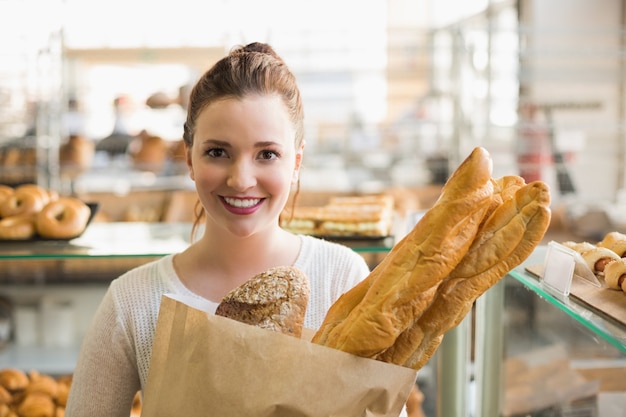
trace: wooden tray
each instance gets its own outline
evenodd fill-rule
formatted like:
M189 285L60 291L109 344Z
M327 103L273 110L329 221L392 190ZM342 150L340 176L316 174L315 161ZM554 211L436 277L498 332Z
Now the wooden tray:
M626 292L605 287L598 287L588 283L583 279L573 278L570 290L570 296L582 303L595 310L616 320L626 326ZM542 275L543 265L526 266L526 271L538 278Z

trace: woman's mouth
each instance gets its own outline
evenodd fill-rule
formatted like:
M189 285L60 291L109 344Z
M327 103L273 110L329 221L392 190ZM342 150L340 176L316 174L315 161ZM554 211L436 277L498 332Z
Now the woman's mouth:
M257 207L259 207L263 199L259 198L244 198L222 197L225 207L230 211L237 214L247 214L251 213L256 210Z

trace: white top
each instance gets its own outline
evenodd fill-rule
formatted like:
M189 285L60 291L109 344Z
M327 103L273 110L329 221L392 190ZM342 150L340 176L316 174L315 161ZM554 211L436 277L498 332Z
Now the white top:
M193 297L206 306L206 311L214 311L218 305L195 294L185 287L177 276L173 266L173 255L169 255L127 272L112 282L99 307L84 339L73 378L72 388L65 413L65 417L128 417L135 393L145 388L162 294L171 293ZM309 278L311 290L304 326L313 329L319 328L329 308L339 296L354 286L370 273L364 258L347 247L301 234L302 243L301 250L294 265L303 271Z

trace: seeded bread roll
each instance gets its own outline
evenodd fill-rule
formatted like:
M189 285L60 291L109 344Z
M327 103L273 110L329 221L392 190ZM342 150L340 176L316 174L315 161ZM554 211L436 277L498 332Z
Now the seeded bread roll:
M310 291L309 281L305 274L297 268L289 266L277 266L258 274L226 295L218 306L215 314L258 327L294 336L299 338L301 334Z

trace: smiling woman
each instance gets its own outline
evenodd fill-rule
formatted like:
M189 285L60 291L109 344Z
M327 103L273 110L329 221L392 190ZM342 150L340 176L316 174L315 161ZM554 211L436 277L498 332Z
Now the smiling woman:
M203 75L191 91L184 130L185 160L202 206L202 214L195 219L195 226L204 226L204 233L182 252L169 255L130 271L112 282L85 337L75 372L65 416L128 416L135 393L143 389L147 379L161 298L166 292L193 297L208 311L214 312L225 295L263 271L282 266L299 268L309 280L310 294L304 318L304 327L317 329L333 302L368 275L369 271L364 258L346 246L309 236L295 234L282 228L279 219L292 190L297 183L304 152L304 114L300 92L294 75L272 47L261 42L234 48Z

